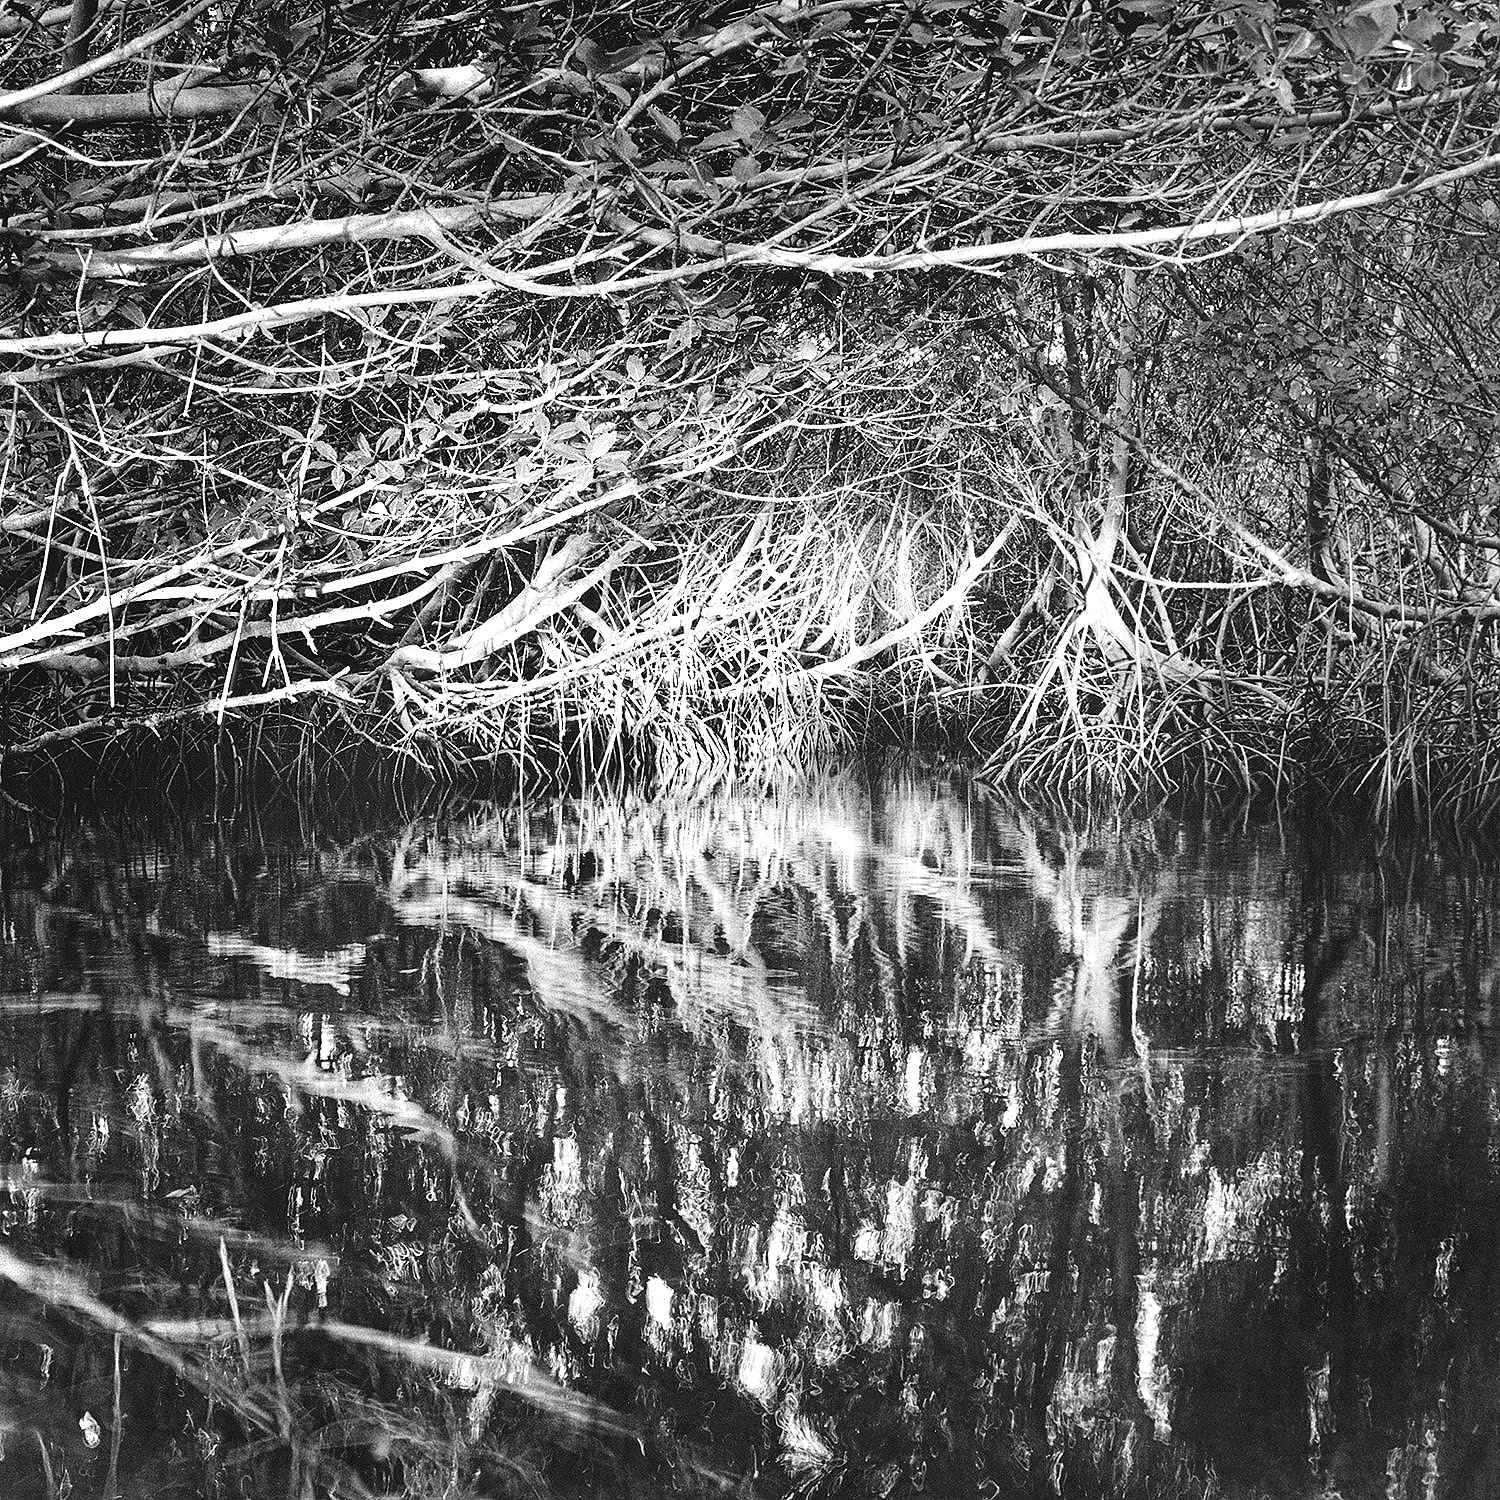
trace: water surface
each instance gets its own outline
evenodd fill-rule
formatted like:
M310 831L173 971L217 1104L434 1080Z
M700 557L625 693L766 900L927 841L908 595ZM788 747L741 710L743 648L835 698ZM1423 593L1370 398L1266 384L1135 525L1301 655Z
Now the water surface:
M12 830L0 870L0 1492L8 1496L565 1495L832 1497L1456 1497L1500 1495L1500 1073L1493 1029L1495 879L1481 858L1327 829L1037 813L957 783L848 774L781 791L671 800L615 795L437 808L156 805Z

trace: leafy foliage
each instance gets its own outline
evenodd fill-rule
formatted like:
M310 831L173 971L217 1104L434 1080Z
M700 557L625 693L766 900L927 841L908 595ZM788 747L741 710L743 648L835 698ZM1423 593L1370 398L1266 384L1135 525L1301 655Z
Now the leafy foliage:
M1478 808L1494 778L1476 750L1493 710L1494 311L1495 21L1487 5L1035 4L888 3L458 9L416 2L193 8L144 33L110 5L65 52L62 14L6 21L3 361L10 431L0 566L0 651L11 748L34 759L73 741L216 725L235 712L302 714L326 732L452 760L629 741L693 771L848 745L872 726L968 731L1023 780L1088 764L1103 784L1188 777L1194 759L1241 783L1284 778L1311 679L1345 731L1348 777Z

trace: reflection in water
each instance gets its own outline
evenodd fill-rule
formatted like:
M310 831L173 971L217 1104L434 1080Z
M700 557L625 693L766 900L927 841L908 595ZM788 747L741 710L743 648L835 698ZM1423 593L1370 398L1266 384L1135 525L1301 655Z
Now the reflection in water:
M625 797L325 820L188 817L147 827L106 820L9 844L0 896L0 1481L6 1494L571 1494L828 1496L1474 1496L1500 1493L1500 1260L1490 876L1419 846L1402 853L1161 819L1065 823L950 785L829 779L789 794L661 803Z

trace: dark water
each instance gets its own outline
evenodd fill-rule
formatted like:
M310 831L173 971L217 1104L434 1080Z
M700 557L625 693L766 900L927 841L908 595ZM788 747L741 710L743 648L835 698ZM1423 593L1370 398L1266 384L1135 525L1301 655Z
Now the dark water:
M1032 814L960 786L849 777L785 793L660 803L623 796L412 812L156 806L10 834L0 890L0 1496L547 1495L882 1497L1459 1497L1500 1495L1500 1063L1494 1029L1496 880L1483 862L1410 839L1380 847L1352 832Z

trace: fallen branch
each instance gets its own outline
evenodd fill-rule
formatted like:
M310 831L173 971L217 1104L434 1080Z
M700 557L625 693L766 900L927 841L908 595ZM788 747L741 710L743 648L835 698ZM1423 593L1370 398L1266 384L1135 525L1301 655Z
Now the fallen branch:
M0 38L14 36L40 28L50 30L68 27L73 19L74 5L70 3L50 7L36 14L12 13L0 14ZM95 26L99 25L109 14L121 8L125 0L100 0L95 17Z
M309 616L281 615L274 620L257 621L198 644L155 655L116 654L109 662L76 650L51 652L0 662L0 670L18 670L28 667L73 673L86 679L96 679L111 671L124 676L161 676L200 666L238 643L276 638L283 634L309 638L314 631L361 620L376 622L421 600L439 588L444 580L440 574L393 598L322 611ZM236 602L233 590L225 589L226 604Z
M328 220L311 220L222 233L171 243L96 254L75 250L55 253L53 260L73 265L84 279L132 279L151 267L199 265L222 259L322 248L340 244L369 244L410 239L430 239L435 231L452 233L479 228L495 219L531 221L579 196L574 190L555 193L492 199L479 203L372 214L351 214Z
M350 705L359 703L341 675L335 678L295 682L274 690L222 698L216 697L201 703L142 714L116 713L78 721L6 747L8 753L18 756L31 755L83 737L98 734L116 736L143 730L155 733L174 723L241 712L314 696L329 697Z
M245 115L264 99L276 96L280 87L273 82L198 86L190 74L136 92L83 95L46 94L0 109L0 119L45 130L84 130L135 123L164 123ZM347 94L359 85L359 71L350 69L320 80L312 91L314 97Z
M507 605L491 619L457 637L448 649L439 651L413 645L402 646L390 657L388 665L394 669L445 672L472 665L493 655L577 602L585 593L601 584L641 543L634 539L613 551L599 566L582 576L565 582L572 567L586 556L593 542L582 535L570 538L544 561L537 573Z
M169 21L97 57L21 89L0 95L0 117L20 115L26 107L48 96L64 94L80 83L149 50L159 42L173 35L215 4L218 0L198 0L195 4Z

